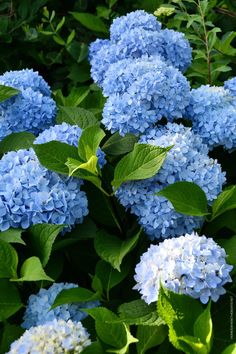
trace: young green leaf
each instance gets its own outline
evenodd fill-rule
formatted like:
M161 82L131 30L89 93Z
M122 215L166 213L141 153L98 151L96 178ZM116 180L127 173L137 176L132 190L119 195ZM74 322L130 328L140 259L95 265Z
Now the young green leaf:
M39 258L41 262L43 267L45 267L45 266L49 260L52 249L53 244L60 231L63 231L64 225L39 224L35 225L31 226L28 231L29 235L27 242L27 244L30 248L30 252Z
M8 243L0 239L0 278L8 278L15 277L17 276L18 256L16 250Z
M230 345L220 354L236 354L236 343Z
M166 198L170 201L177 212L182 213L187 215L198 216L203 216L208 215L207 206L207 199L205 194L203 190L199 186L194 183L190 182L184 182L180 181L182 182L177 182L170 185L160 191L156 195L164 196Z
M60 142L56 141L52 141L47 143L34 145L33 147L39 160L42 165L51 170L55 172L64 174L68 174L68 168L65 163L67 162L68 158L74 158L74 159L78 158L78 155L76 147Z
M166 157L167 153L172 147L162 148L158 147L147 144L140 144L136 143L134 147L133 151L129 153L120 160L115 169L114 175L114 179L112 183L115 189L116 189L123 183L130 180L140 180L152 177L158 172L162 165Z
M98 294L91 291L85 288L80 287L76 287L78 288L66 289L61 291L57 296L52 306L52 308L54 308L61 305L66 304L74 303L91 301L98 300L99 297Z
M194 331L194 335L195 337L200 339L201 343L204 343L207 349L207 353L210 353L212 345L213 337L213 327L212 322L210 308L211 310L211 302L209 302L206 308L199 316L194 323L194 328L193 326Z
M236 208L236 186L232 186L232 187L220 193L216 200L214 202L212 206L212 216L211 220L215 219L217 217L225 212Z
M108 30L106 26L102 20L96 16L92 14L88 13L70 12L74 18L78 21L84 26L90 30L107 34L108 32Z
M16 151L20 149L27 149L33 146L33 143L35 139L35 137L32 133L28 132L20 132L16 133L13 133L5 137L0 143L0 153L2 154L11 151Z
M21 282L26 281L39 281L44 280L53 282L54 280L48 276L46 274L38 257L31 257L27 259L26 259L21 268L20 273L21 277L19 278L12 278L11 281Z
M167 335L167 331L165 326L138 326L137 332L137 336L138 342L136 345L137 349L137 354L145 354L148 350L161 344L165 339Z
M77 125L82 129L84 129L97 123L97 119L93 113L83 108L79 107L78 107L59 106L59 111L56 119L58 124L60 124L63 122L65 122L72 125Z
M23 307L18 290L17 288L6 279L0 279L0 290L1 288L0 295L0 321L4 321L15 313L20 309Z
M83 172L83 170L95 176L99 175L98 174L97 167L98 157L94 155L90 157L87 162L82 162L78 160L71 158L68 159L66 163L66 166L68 166L70 176L74 175L76 172L77 171L82 170L82 174Z
M113 235L108 234L105 230L100 230L97 234L94 240L95 249L98 255L105 261L111 264L113 268L118 270L120 273L120 266L124 257L134 248L137 243L140 233L140 232L129 239L123 241L119 238Z
M2 102L10 98L19 94L20 92L20 90L14 88L9 86L1 85L0 86L0 102Z
M107 139L105 143L102 147L102 149L106 154L116 156L120 155L125 154L133 150L135 142L136 144L138 140L138 138L132 134L128 134L123 137L121 137L118 133L114 133L111 137Z
M78 147L78 153L80 158L83 162L87 162L92 156L96 155L100 142L101 142L105 135L104 131L100 128L98 124L96 124L96 125L88 127L89 128L84 129L80 137Z
M19 243L25 245L25 242L22 240L21 235L23 231L24 230L19 229L15 229L11 228L5 231L0 232L0 240L2 240L8 243Z

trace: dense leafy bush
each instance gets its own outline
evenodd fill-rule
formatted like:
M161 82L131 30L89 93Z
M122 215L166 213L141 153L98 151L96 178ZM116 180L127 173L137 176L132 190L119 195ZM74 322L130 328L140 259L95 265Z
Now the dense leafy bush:
M63 2L52 0L3 0L0 5L0 40L1 44L0 73L0 336L0 353L65 353L102 354L107 352L149 354L173 353L200 354L232 354L236 352L235 286L236 246L236 175L234 165L236 157L236 105L235 28L236 6L232 1L182 0L137 0L133 1L107 0L70 0Z

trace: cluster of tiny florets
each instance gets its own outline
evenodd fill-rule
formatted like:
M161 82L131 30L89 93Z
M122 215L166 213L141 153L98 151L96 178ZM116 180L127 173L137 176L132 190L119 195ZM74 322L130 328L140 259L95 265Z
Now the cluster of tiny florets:
M225 174L221 171L221 167L216 161L208 157L208 149L199 136L193 133L190 128L168 122L166 126L149 130L141 137L140 142L154 145L162 147L173 146L169 152L161 168L154 177L140 181L127 182L120 186L116 193L120 203L137 216L140 224L151 240L176 236L180 235L187 232L191 232L202 225L203 221L203 217L195 217L181 214L175 211L171 203L165 197L154 195L162 189L170 184L180 181L186 181L193 182L200 186L206 194L208 202L211 203L222 190L222 186L225 181Z
M190 103L186 110L186 116L191 119L194 132L196 132L211 149L218 146L224 146L227 150L236 147L236 123L235 125L236 117L236 100L233 94L233 89L229 90L226 83L226 88L206 85L192 90L190 96Z
M51 308L58 294L63 290L70 289L79 287L78 285L71 283L54 283L50 288L46 289L41 289L37 294L33 294L29 297L23 319L22 327L28 329L35 326L42 325L46 323L55 319L57 320L61 319L66 321L71 320L75 322L81 321L83 319L87 316L86 313L80 310L82 308L90 308L94 307L99 306L99 301L86 302L82 302L74 304L65 304L52 309Z
M46 354L81 353L83 349L90 345L91 343L88 332L87 331L80 322L74 322L70 320L66 321L59 319L61 320L55 320L48 322L43 325L32 327L28 330L17 340L11 344L10 350L7 354L30 354L28 353L40 354L44 353Z
M137 283L134 288L140 292L143 298L148 304L157 301L160 285L161 284L168 289L176 293L189 295L194 298L199 298L202 303L207 303L209 299L217 301L221 295L226 292L223 286L232 279L229 274L233 267L227 264L225 250L215 243L213 239L198 235L193 233L176 238L165 240L158 245L151 245L149 249L141 256L140 263L136 265L135 273L135 279Z
M143 11L137 11L116 19L111 26L111 40L96 40L90 47L89 58L91 65L91 75L95 82L102 87L104 95L109 97L104 109L102 122L111 133L118 132L123 136L127 133L140 134L164 117L169 121L182 117L189 102L190 87L186 79L180 71L185 71L191 62L191 49L189 44L182 33L167 29L162 30L160 24L153 15L148 14Z
M62 124L53 126L48 129L45 130L35 139L34 144L43 144L54 140L56 141L63 142L76 147L78 146L78 142L80 137L82 133L82 129L76 125L70 125L64 122ZM98 162L100 167L103 167L106 163L105 155L103 151L99 148L97 152Z
M69 226L82 222L84 217L88 214L88 203L87 198L84 192L80 190L82 182L81 180L64 176L48 170L40 164L34 151L30 150L19 150L16 152L10 152L4 155L0 162L0 231L4 231L11 227L15 228L19 227L25 229L34 224L42 223L61 224L65 224Z
M28 69L18 71L10 71L0 76L0 84L18 89L21 92L15 96L0 103L0 141L6 136L14 132L28 131L36 134L53 124L56 113L56 105L54 101L51 97L51 92L49 86L45 81L38 73Z

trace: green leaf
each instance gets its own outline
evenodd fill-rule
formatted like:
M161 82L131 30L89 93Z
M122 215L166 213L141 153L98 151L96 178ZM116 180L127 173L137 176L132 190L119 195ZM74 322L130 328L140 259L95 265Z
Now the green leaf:
M193 326L196 321L203 312L202 307L198 301L188 296L174 293L165 289L161 285L158 298L158 312L161 317L165 322L169 328L169 338L174 347L182 351L187 354L191 354L195 353L202 354L209 354L208 346L201 342L199 338L194 337L194 330Z
M123 354L127 353L127 349L131 343L137 342L137 339L131 336L131 335L127 328L124 324L116 324L110 323L118 317L112 312L106 308L102 307L97 307L99 308L85 309L83 310L95 319L95 323L96 333L101 340L105 343L120 350L115 350L109 349L108 352Z
M14 314L20 309L24 306L21 302L20 296L17 288L6 279L0 279L0 290L1 288L0 295L0 321L4 321L5 320Z
M139 180L152 177L158 172L162 165L166 157L167 153L172 147L162 148L158 147L147 144L140 144L136 143L134 146L134 150L121 159L117 165L115 169L114 175L114 179L112 183L116 190L122 183L131 180Z
M0 86L0 102L2 102L10 98L19 94L20 92L20 90L14 88L9 86L1 85Z
M94 246L97 253L103 260L111 264L113 268L118 270L120 273L120 266L124 257L135 247L139 238L140 232L129 239L123 241L119 238L113 235L108 234L105 230L100 230L97 234L94 240Z
M108 30L106 26L102 20L96 16L92 14L88 13L70 12L74 18L78 21L84 26L90 30L97 32L106 33L107 35L108 31Z
M91 156L87 162L83 162L72 158L69 158L66 163L67 168L68 166L69 172L69 176L71 176L73 175L80 170L82 170L81 174L82 172L83 174L83 170L95 176L95 177L98 175L97 166L98 159L97 156L93 155L95 156Z
M77 106L81 104L89 94L90 92L90 88L87 86L82 86L78 87L73 87L70 92L70 94L66 97L65 97L63 101L63 105L71 107L72 106Z
M211 303L209 302L206 308L199 316L196 320L193 327L194 331L194 335L195 337L200 339L201 343L204 343L207 349L207 353L210 353L212 345L213 337L213 327L212 322L210 308L211 310Z
M64 225L39 224L38 224L31 226L29 230L28 229L29 234L29 238L28 239L27 244L30 248L31 254L33 254L39 258L41 262L43 267L48 263L52 249L53 244L60 231L63 231Z
M10 349L10 345L16 340L24 333L24 329L22 327L15 325L13 325L7 322L4 322L4 326L3 330L1 343L0 346L0 353L8 353L8 352Z
M82 354L105 354L104 350L101 345L99 341L95 341L97 342L93 342L82 351Z
M0 233L0 240L2 240L8 243L19 243L25 245L25 242L21 239L21 235L23 231L24 230L18 229L8 229L8 230L1 232Z
M79 107L77 107L59 106L59 111L57 117L57 123L60 124L63 122L65 122L72 125L77 125L82 129L84 129L88 127L97 123L97 119L93 113L83 108Z
M234 270L233 268L232 273L233 275L236 271L236 236L234 236L228 239L221 239L216 241L225 249L227 256L227 263L228 263L234 266Z
M232 186L221 193L219 195L212 205L212 216L211 221L217 217L225 212L236 208L236 186Z
M221 354L236 354L236 343L232 344L225 349Z
M24 281L39 281L44 280L51 281L53 282L54 280L48 276L46 274L38 257L33 256L25 260L21 268L20 274L22 276L18 279L12 278L11 281L23 282Z
M101 142L105 135L104 131L100 128L98 124L96 124L96 125L88 127L89 128L84 129L80 137L78 147L78 152L79 156L82 161L87 162L92 156L96 155L100 142Z
M165 339L167 335L166 327L162 326L138 326L137 332L137 336L138 342L136 345L137 349L137 354L145 354L149 349L157 346L161 344Z
M115 286L121 282L128 274L130 270L130 264L124 261L124 262L121 266L121 272L118 271L113 268L110 264L102 260L97 263L95 272L97 277L101 280L103 287L106 292L108 298L109 291Z
M51 170L55 172L64 174L68 174L68 168L65 164L68 158L72 158L77 159L78 155L76 147L63 143L56 141L52 141L47 143L34 145L33 147L39 160L42 165Z
M67 289L61 291L57 296L52 306L52 308L65 304L68 304L82 302L86 302L91 301L98 300L99 297L98 294L91 291L85 288L79 287L75 288Z
M190 182L184 182L180 181L182 182L177 182L170 185L165 188L156 194L157 195L163 196L169 200L172 204L176 211L188 215L197 216L201 216L208 215L207 206L207 199L205 194L203 190L199 186L194 183Z
M13 247L8 243L0 239L0 278L9 278L17 276L18 257L17 253Z
M120 155L125 154L133 150L134 146L134 144L138 141L137 137L131 134L128 134L123 137L121 137L118 133L114 133L110 138L109 137L103 146L102 145L102 149L106 154L116 156Z
M146 304L143 300L139 299L138 300L134 300L130 302L121 304L118 309L119 315L120 317L118 321L121 321L126 323L130 325L136 325L155 326L159 326L166 323L158 316L156 309L156 304L149 304L151 305Z
M28 132L20 132L16 133L13 133L5 137L0 143L0 153L2 154L11 151L16 151L20 149L27 149L33 146L33 143L35 139L35 137L32 133Z

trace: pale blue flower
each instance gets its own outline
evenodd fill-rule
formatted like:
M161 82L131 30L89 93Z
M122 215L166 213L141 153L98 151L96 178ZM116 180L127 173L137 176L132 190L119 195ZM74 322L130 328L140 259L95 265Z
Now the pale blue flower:
M236 77L234 77L224 82L224 88L229 90L231 94L231 95L236 96Z
M45 354L82 353L83 349L91 344L87 330L83 326L80 322L76 322L60 320L53 320L37 327L33 327L26 331L24 333L20 338L11 344L10 350L7 354Z
M48 170L40 164L34 151L30 150L19 150L16 152L12 151L4 155L0 162L0 231L4 231L11 227L25 229L32 225L40 223L61 224L67 224L69 227L82 222L84 217L88 214L88 203L87 198L84 192L80 190L82 182L81 180L64 176Z
M140 292L143 300L149 304L157 301L161 282L166 288L176 293L185 294L197 299L199 298L201 302L205 304L211 299L215 302L226 292L223 286L232 280L229 274L234 267L226 263L226 254L224 249L222 248L211 238L192 233L176 238L165 240L157 245L151 245L149 249L141 257L140 262L136 265L134 278L137 283L134 288Z
M27 69L19 71L10 71L0 76L0 84L13 87L20 90L19 94L11 98L0 103L0 141L6 136L14 132L28 131L36 134L53 124L56 113L56 105L54 101L50 96L50 88L43 78L36 72Z
M166 126L149 130L141 137L140 142L165 147L174 145L168 153L166 159L161 168L155 176L151 178L139 181L133 181L127 182L121 185L116 193L120 203L138 217L138 221L151 240L178 236L187 232L189 233L198 228L203 224L203 217L195 217L177 213L172 205L166 198L154 194L170 184L180 181L186 181L193 182L200 186L206 194L208 203L212 202L222 190L222 186L225 181L225 174L221 170L221 166L214 160L208 157L208 149L199 136L194 134L191 129L180 125L168 123Z
M41 288L37 295L34 294L29 297L23 319L22 327L28 329L34 326L42 325L46 323L55 319L59 320L60 319L67 321L70 320L76 322L80 321L88 315L79 309L84 308L91 308L99 306L99 302L97 301L84 302L69 304L65 304L52 309L51 308L57 296L62 290L66 289L70 289L78 287L78 285L71 283L54 283L50 288L46 289Z

